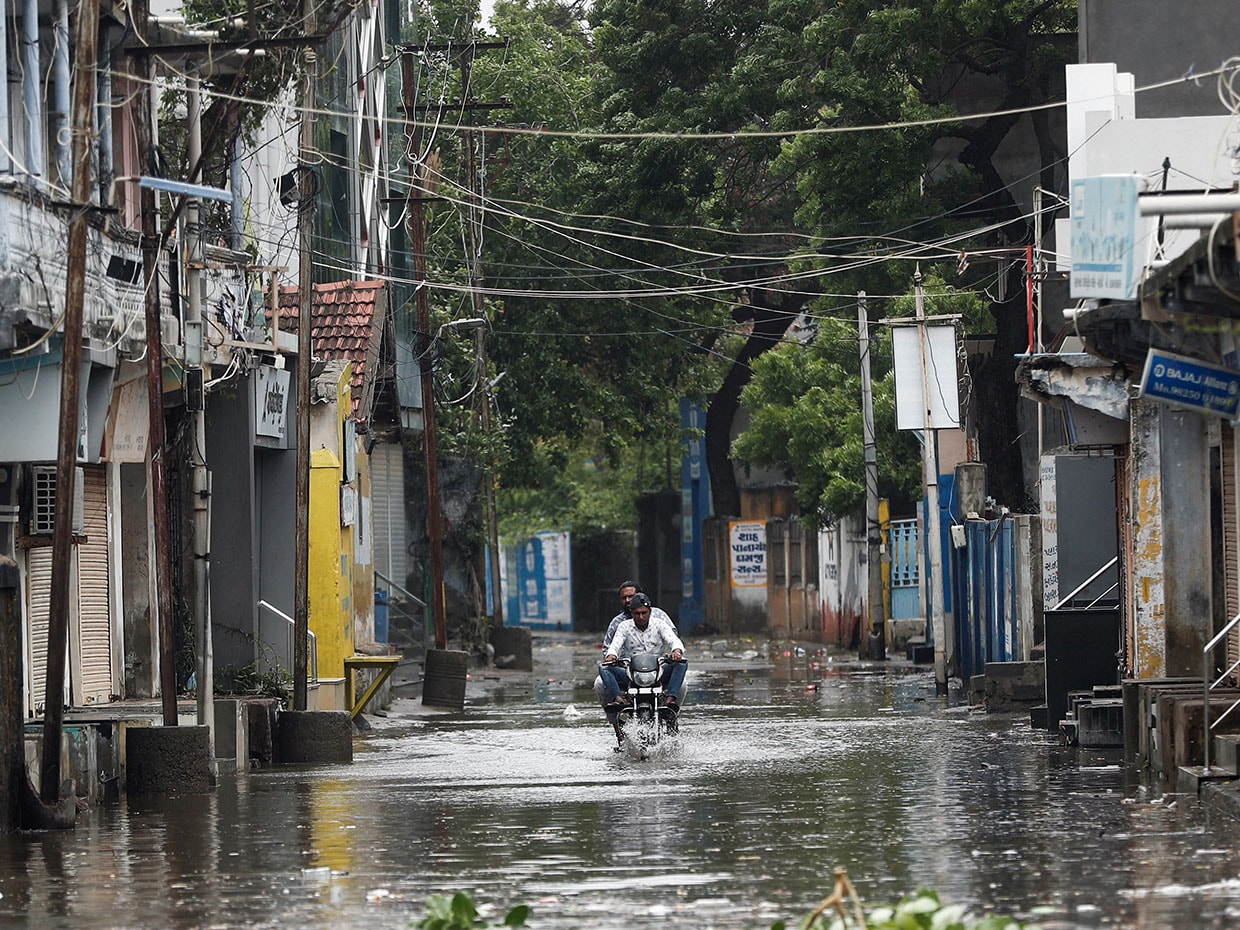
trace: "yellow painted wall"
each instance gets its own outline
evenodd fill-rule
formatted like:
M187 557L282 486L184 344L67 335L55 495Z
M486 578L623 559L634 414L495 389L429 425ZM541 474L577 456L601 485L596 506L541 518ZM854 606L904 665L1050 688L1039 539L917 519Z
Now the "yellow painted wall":
M344 676L343 658L353 653L351 634L351 573L347 551L341 544L340 509L340 482L343 464L331 450L319 449L311 454L308 579L309 627L316 637L319 678L339 678Z
M354 604L354 526L342 526L341 497L345 474L343 451L340 447L344 434L344 420L351 411L351 366L345 365L337 382L336 403L315 410L321 418L312 433L320 445L310 456L309 573L308 585L309 627L316 637L318 675L320 679L344 678L344 659L355 653L353 638Z

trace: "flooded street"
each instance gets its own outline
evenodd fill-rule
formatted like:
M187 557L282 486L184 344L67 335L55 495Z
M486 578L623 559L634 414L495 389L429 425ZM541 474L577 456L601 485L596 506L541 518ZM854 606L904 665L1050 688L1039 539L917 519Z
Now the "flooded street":
M1211 824L1196 799L1152 796L1124 774L1118 754L1063 749L1021 716L986 716L935 696L933 673L921 667L821 663L798 657L693 663L681 734L646 763L613 751L614 739L593 702L589 656L554 643L540 648L534 675L494 682L460 714L392 716L358 746L353 766L263 771L224 781L210 797L109 805L86 815L72 833L0 837L0 925L42 928L402 928L421 916L428 894L466 890L498 920L511 905L531 904L530 926L547 930L637 928L764 930L779 918L795 925L830 891L832 868L844 866L867 904L887 903L923 884L948 900L1062 927L1217 928L1240 926L1240 857L1234 820Z

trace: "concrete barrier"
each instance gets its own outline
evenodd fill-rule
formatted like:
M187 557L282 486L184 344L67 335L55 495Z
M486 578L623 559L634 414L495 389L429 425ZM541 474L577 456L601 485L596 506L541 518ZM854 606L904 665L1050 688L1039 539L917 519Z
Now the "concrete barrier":
M148 726L125 729L126 790L130 796L169 796L207 793L211 788L211 756L209 728L205 726Z
M279 713L275 732L274 761L279 764L352 762L353 724L348 711L292 711L284 710Z
M985 667L985 693L987 710L991 712L1023 712L1046 701L1045 668L1043 661L1024 662L986 662Z

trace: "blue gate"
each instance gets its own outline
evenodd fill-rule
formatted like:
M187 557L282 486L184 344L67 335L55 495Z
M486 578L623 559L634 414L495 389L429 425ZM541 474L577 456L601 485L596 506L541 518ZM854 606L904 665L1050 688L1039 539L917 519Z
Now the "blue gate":
M887 526L889 552L891 557L890 562L891 619L923 619L920 602L920 582L917 546L917 519L891 520Z
M964 523L965 546L951 549L951 575L957 609L954 614L959 672L962 680L984 673L985 663L1015 661L1018 651L1017 568L1016 536L1011 519L969 520Z

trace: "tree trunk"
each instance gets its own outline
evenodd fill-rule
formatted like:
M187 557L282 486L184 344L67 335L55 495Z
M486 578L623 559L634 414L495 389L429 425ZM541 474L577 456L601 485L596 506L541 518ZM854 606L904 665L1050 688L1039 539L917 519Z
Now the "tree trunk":
M752 373L750 362L776 346L801 308L801 299L794 296L760 291L753 294L753 317L751 334L710 401L706 412L705 429L705 448L713 514L722 517L741 517L741 501L730 451L733 425L740 406L740 396Z

